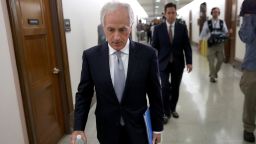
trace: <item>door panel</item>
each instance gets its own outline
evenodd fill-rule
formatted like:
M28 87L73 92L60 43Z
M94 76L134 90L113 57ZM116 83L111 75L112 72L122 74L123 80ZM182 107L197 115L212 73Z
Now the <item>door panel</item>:
M24 27L31 28L31 25L28 24L27 20L32 18L41 20L40 23L42 23L38 26L43 26L42 20L44 19L43 7L45 5L42 5L43 1L39 0L19 0L19 5L21 9L21 13L23 24L22 22L23 26Z
M19 71L19 75L24 88L23 96L23 100L26 105L27 124L29 128L30 143L41 144L56 144L60 138L64 135L64 119L60 88L60 77L58 73L53 73L53 68L58 67L58 63L56 53L56 46L53 33L53 25L49 0L12 0L11 5L11 12L14 18L15 31L13 32L15 36L14 40L17 40L16 49L17 62Z
M47 78L49 79L51 75L49 75L50 63L49 51L47 48L46 43L47 41L44 35L37 35L33 36L25 37L24 46L24 56L27 69L29 73L29 81L31 82L31 86L32 85L38 81L43 78Z

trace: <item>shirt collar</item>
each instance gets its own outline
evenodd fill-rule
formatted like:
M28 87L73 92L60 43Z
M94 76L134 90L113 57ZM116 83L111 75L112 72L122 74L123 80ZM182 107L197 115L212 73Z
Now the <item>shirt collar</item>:
M218 19L214 19L212 18L213 23L214 22L218 22L220 20Z
M169 29L170 25L173 27L175 26L175 21L171 24L167 21L166 20L166 24Z
M128 39L126 44L125 47L120 50L122 53L129 55L129 50L130 40ZM109 50L109 55L115 54L114 53L118 50L116 50L113 48L108 44Z

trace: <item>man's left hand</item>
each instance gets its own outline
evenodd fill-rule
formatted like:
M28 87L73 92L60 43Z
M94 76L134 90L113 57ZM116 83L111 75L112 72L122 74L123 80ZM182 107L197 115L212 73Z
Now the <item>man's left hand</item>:
M187 64L187 70L189 74L192 70L192 65L191 64Z

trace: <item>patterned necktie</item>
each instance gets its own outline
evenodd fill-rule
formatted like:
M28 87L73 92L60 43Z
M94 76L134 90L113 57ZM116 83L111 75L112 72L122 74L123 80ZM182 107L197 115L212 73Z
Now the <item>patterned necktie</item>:
M121 57L121 53L123 52L119 51L117 51L115 52L116 58L114 64L114 86L115 92L119 102L121 102L122 97L125 85L125 73L123 63Z
M168 31L170 43L172 44L173 37L172 30L172 25L170 25L169 28L169 33Z

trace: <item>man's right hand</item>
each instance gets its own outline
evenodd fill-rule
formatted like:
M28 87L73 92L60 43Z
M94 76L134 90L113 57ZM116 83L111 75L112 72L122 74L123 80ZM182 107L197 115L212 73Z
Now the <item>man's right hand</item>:
M70 139L70 144L75 144L77 135L81 135L81 137L83 140L84 141L87 143L87 138L84 132L85 131L73 131L73 132Z
M161 133L153 133L153 144L157 144L161 142Z

